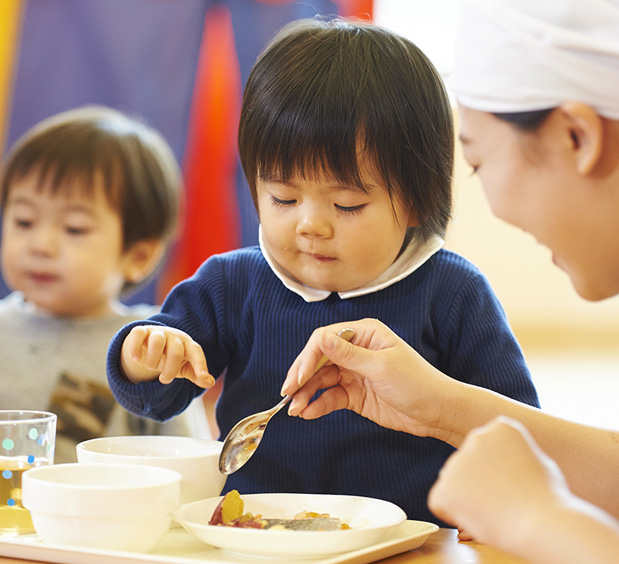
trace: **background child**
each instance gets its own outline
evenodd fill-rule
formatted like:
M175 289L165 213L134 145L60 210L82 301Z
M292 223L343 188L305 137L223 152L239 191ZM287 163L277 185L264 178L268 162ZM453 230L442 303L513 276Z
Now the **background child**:
M216 416L223 437L239 419L276 404L287 370L315 328L334 322L373 317L381 319L428 360L452 376L537 406L537 397L521 353L498 302L482 274L462 257L442 249L443 237L450 214L454 138L451 109L441 79L427 58L408 40L370 24L333 20L300 21L283 29L257 60L245 89L239 134L240 156L261 221L260 245L209 258L193 277L177 286L165 300L161 314L123 328L111 343L107 369L113 393L126 408L161 421L178 413L226 370ZM226 488L250 492L311 492L362 495L394 501L413 519L435 520L427 508L427 493L452 447L434 440L388 430L352 412L338 411L312 423L280 415L272 420L258 451L244 467L228 477Z
M2 211L1 261L3 277L13 292L0 302L0 350L2 383L0 408L48 409L58 414L56 462L75 460L75 443L102 435L158 433L191 434L197 421L189 426L199 405L183 416L163 425L129 414L116 403L108 387L105 371L106 349L113 334L129 321L156 313L154 306L124 306L119 300L120 293L143 282L158 264L177 223L180 177L175 158L163 138L155 130L110 108L87 107L61 113L40 123L25 134L8 155L1 181L0 204Z

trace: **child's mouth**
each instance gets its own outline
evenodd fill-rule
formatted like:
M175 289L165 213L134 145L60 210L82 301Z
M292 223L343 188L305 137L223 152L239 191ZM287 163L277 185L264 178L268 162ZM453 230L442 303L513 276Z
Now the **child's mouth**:
M327 262L333 261L337 260L333 257L317 254L309 253L309 256L314 259L320 262Z
M45 273L30 273L29 278L34 282L38 284L46 284L55 281L57 278L57 276L51 274Z

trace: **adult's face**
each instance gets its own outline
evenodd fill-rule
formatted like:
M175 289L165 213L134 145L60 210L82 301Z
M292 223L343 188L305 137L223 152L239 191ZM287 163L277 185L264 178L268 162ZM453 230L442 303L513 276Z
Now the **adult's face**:
M493 212L496 216L532 234L537 240L552 251L553 261L569 275L576 290L584 299L599 300L619 293L619 238L617 234L617 220L619 216L619 173L608 169L607 163L603 160L590 170L583 168L583 151L588 140L584 137L573 115L561 108L554 110L536 132L525 132L491 114L460 106L461 139L465 158L479 176Z

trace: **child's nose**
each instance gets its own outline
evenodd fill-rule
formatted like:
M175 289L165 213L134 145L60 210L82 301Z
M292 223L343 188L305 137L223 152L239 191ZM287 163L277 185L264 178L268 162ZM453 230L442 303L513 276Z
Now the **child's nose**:
M45 256L52 256L57 253L58 245L58 241L53 229L43 226L39 226L31 231L30 244L30 251L34 254Z
M308 210L302 214L302 216L297 224L297 234L308 237L330 238L333 234L333 230L331 225L327 218L316 210Z

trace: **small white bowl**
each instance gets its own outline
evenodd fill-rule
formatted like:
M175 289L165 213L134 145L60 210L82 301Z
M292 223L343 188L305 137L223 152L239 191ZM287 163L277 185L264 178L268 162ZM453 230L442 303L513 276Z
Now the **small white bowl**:
M148 552L156 545L170 527L172 514L181 504L181 475L173 470L139 465L70 463L39 467L28 471L22 477L22 503L30 512L36 533L44 542L100 549L142 552Z
M78 462L95 463L117 463L155 466L174 470L182 474L182 504L188 503L217 496L221 493L227 477L218 470L218 462L223 443L216 440L177 436L120 436L92 439L78 444L76 448Z

